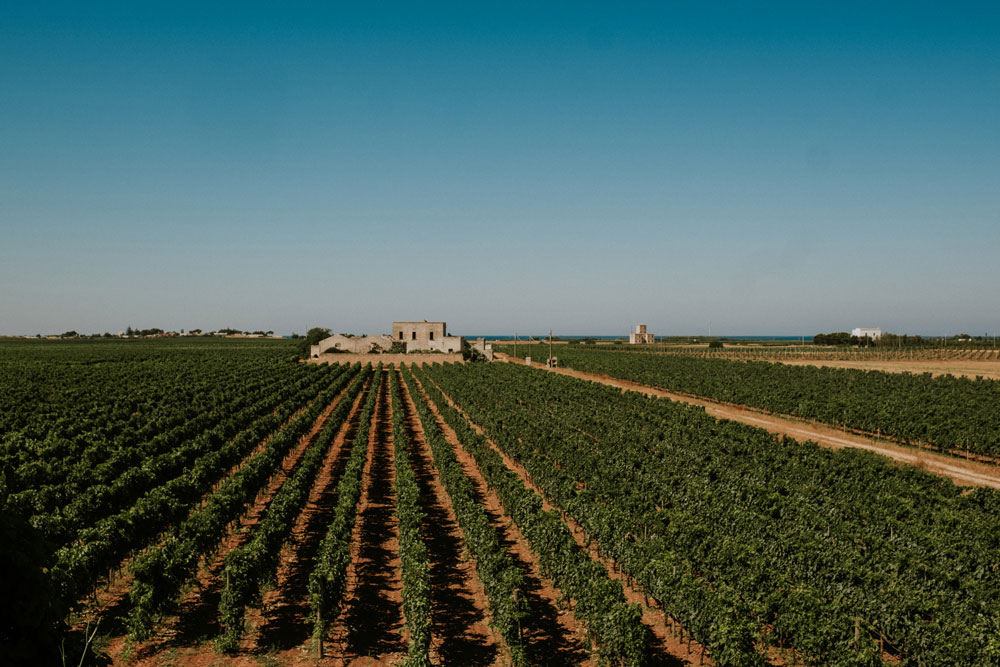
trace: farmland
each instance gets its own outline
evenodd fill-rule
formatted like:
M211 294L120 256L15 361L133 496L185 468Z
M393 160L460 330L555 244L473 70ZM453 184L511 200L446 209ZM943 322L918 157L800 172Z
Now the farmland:
M588 349L580 346L561 346L558 352L560 366L601 374L688 394L841 426L902 441L923 444L946 452L969 453L995 458L1000 454L1000 424L996 419L996 407L1000 402L1000 382L949 376L933 377L927 374L889 373L856 369L790 365L759 361L740 362L728 359ZM514 349L507 345L498 349L509 354Z
M92 652L122 664L280 661L287 664L444 664L991 665L1000 660L1000 494L989 488L962 489L946 479L857 450L834 451L707 415L702 408L511 364L378 364L298 364L291 342L194 340L186 341L0 343L2 507L7 528L43 570L25 566L24 594L49 601L47 616L32 625L34 643L15 644L14 663L45 653L57 663L59 640L74 654L93 631ZM996 382L819 369L774 370L774 364L563 348L559 360L578 368L775 409L788 404L858 420L895 416L874 427L939 447L997 454ZM890 403L871 407L877 393ZM870 404L849 410L860 396Z
M891 346L867 347L835 347L807 345L771 345L726 343L723 348L709 348L707 344L694 345L658 344L636 346L602 344L601 349L618 351L645 352L664 355L748 361L769 361L793 365L808 365L894 372L929 373L934 376L949 375L973 378L979 376L990 379L1000 379L1000 350L994 347L964 347L958 342L949 347L896 348ZM522 353L529 349L522 344Z

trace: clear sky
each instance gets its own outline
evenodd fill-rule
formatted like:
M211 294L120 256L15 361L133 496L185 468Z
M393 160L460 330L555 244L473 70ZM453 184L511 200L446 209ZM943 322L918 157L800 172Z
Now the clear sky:
M455 333L624 333L638 321L658 333L773 334L808 334L867 326L921 334L1000 332L1000 3L943 2L427 3L130 3L4 3L0 32L0 334L99 332L135 327L271 329L284 334L318 325L354 332L387 331L392 320L446 320Z

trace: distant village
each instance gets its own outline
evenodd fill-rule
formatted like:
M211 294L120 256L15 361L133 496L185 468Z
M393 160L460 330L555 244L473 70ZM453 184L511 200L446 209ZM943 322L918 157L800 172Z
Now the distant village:
M186 337L202 337L207 336L229 338L272 338L276 339L289 338L296 339L301 337L297 334L286 336L275 335L273 331L244 331L230 328L226 328L213 331L204 331L200 329L169 331L157 328L145 329L134 329L130 327L124 331L87 334L81 334L73 330L56 335L49 334L45 335L41 334L21 336L18 338L29 339L40 339L55 340L81 338L98 339L102 338L107 339L117 338L125 339Z

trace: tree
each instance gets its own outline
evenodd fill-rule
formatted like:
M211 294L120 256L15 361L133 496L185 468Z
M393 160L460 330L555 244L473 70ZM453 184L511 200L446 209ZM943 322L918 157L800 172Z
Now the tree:
M818 334L813 337L814 344L819 345L846 345L857 344L857 338L852 336L846 332L837 332L826 334Z
M476 348L463 339L462 344L462 350L463 360L470 362L483 362L487 361L486 356Z
M311 346L317 344L322 340L330 336L331 332L329 328L313 327L307 333L300 346L300 357L304 359L309 358Z

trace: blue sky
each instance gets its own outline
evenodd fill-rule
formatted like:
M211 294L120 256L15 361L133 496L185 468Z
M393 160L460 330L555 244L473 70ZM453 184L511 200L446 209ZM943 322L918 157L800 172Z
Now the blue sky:
M386 330L393 319L445 319L454 332L623 333L640 320L657 333L760 334L804 334L874 325L893 331L931 334L1000 331L1000 6L995 3L531 3L358 3L347 5L128 2L7 5L0 35L0 333L122 330L126 327L273 329L285 333L319 325L360 333Z

